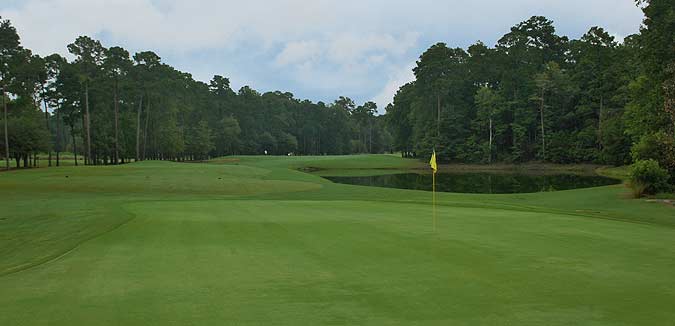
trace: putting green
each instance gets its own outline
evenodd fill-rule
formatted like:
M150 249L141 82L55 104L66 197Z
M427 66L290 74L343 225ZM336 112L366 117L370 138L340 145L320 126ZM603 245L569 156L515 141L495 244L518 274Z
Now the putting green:
M0 325L319 325L323 324L408 325L670 325L675 318L671 303L675 302L675 210L671 207L622 198L622 186L549 193L518 195L482 195L440 194L436 222L432 217L428 192L338 185L288 167L334 167L347 164L353 168L403 168L417 163L388 156L358 156L354 157L283 158L244 157L215 164L188 164L149 162L112 167L41 169L0 174L0 290Z

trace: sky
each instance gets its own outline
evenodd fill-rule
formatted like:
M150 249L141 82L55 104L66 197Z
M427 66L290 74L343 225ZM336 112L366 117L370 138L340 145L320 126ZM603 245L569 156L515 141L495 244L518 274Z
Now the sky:
M298 98L330 102L341 96L349 96L358 103L374 100L381 112L392 99L399 87L413 79L412 69L420 54L436 42L444 42L453 47L467 47L479 40L491 46L514 25L534 15L543 15L553 20L559 34L578 39L592 26L600 26L619 39L639 31L643 12L630 0L303 0L248 1L207 0L1 0L0 17L11 20L26 47L41 55L56 53L68 55L66 46L81 34L100 39L104 46L121 46L132 52L147 50L155 51L165 62L180 70L191 73L195 79L207 82L216 74L230 78L233 90L248 85L261 92L278 90L291 92Z

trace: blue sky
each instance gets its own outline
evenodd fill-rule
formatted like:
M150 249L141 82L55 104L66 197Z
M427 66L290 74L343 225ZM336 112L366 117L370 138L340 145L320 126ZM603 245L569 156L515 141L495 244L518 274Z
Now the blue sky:
M444 42L452 46L466 47L479 39L491 46L514 25L534 15L543 15L553 20L559 33L576 39L593 26L602 26L619 39L638 31L643 15L632 0L477 0L420 0L414 1L392 0L329 1L321 0L234 1L200 0L187 1L169 0L3 0L0 4L0 17L11 19L19 32L24 45L43 55L54 53L67 54L66 45L82 34L98 38L107 46L120 45L131 51L152 50L161 56L165 62L181 70L192 73L196 79L207 81L215 74L229 77L235 90L247 84L262 92L273 90L291 91L297 97L318 101L331 102L339 96L350 96L359 103L374 100L381 109L390 102L398 87L412 79L411 69L421 53L435 42Z

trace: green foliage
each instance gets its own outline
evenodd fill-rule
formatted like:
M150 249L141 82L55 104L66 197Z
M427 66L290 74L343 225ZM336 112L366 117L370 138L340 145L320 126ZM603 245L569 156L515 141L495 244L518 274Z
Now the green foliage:
M675 106L674 17L672 4L667 0L644 1L645 25L640 34L629 36L620 44L602 27L593 27L577 41L557 34L552 22L544 17L536 16L516 25L491 48L480 42L470 46L467 51L449 48L443 43L435 44L422 54L414 70L416 80L400 88L391 106L387 107L387 121L393 133L396 150L427 157L435 147L440 160L472 163L546 161L557 163L594 163L622 165L631 163L631 145L645 147L649 137L660 134L658 143L649 149L635 148L633 152L650 153L639 156L656 159L670 171L674 171Z
M615 59L633 54L633 48L619 46L607 32L597 27L592 28L579 40L569 41L566 37L557 35L551 21L543 17L536 16L515 26L492 49L480 42L469 47L467 51L449 48L441 43L435 45L421 55L415 70L416 80L402 87L396 96L393 105L387 108L387 120L395 138L396 149L406 153L412 149L420 156L427 156L435 146L442 161L486 163L497 161L508 162L521 162L541 160L559 163L601 162L624 163L631 143L622 131L622 120L630 71L622 71L624 62Z
M86 83L91 81L100 72L100 68L106 56L106 49L101 45L100 41L91 38L87 36L80 36L72 43L67 46L70 53L77 57L73 63L73 64L77 65L81 82ZM113 51L113 53L118 53L120 51Z
M628 86L632 96L632 99L626 107L625 118L626 132L635 139L639 139L643 134L655 133L667 127L667 117L662 107L663 102L660 95L660 91L653 80L642 74Z
M671 176L675 177L675 138L664 132L660 132L653 134L644 134L637 143L633 145L631 152L632 157L634 161L647 160L655 160L663 167L668 170Z
M298 147L298 142L295 136L288 133L282 132L277 138L277 150L276 148L277 154L281 155L294 153Z
M79 36L67 49L76 58L71 63L56 54L43 59L22 48L15 30L9 22L2 19L0 31L0 60L4 63L0 72L5 90L25 103L34 98L42 98L51 109L43 126L48 126L54 149L87 153L90 164L113 163L135 159L162 159L181 160L240 154L259 154L266 150L271 154L344 154L356 152L378 153L391 150L392 138L383 117L377 115L377 107L372 101L359 106L350 98L341 96L332 104L295 99L292 93L276 91L262 94L247 85L235 93L230 87L229 79L217 74L208 84L194 80L192 76L163 63L158 55L149 51L138 52L131 57L127 50L117 46L107 48L99 41L87 36ZM359 146L349 146L354 140Z
M51 149L49 141L50 137L48 132L44 127L44 117L40 112L26 109L22 112L9 115L8 122L8 135L10 156L15 158L17 168L21 159L27 159L32 153L45 152ZM0 139L4 139L4 129L0 127ZM5 149L4 142L0 143L0 151L4 153ZM0 118L0 125L4 124L4 120ZM13 110L18 107L12 106Z
M409 115L414 97L414 85L410 83L401 87L397 92L394 98L394 103L387 106L385 118L388 128L391 132L393 140L392 143L393 147L401 151L404 157L411 156L414 150L413 140L413 126Z
M186 149L185 139L184 137L183 128L178 125L175 114L172 114L162 121L158 131L159 137L157 146L166 158L178 158ZM190 150L199 156L205 155L204 149L212 148L209 141L210 137L210 130L208 130L208 125L206 130L196 130L197 135L193 135L194 138L188 138L191 142ZM199 128L205 127L200 124Z
M186 144L194 158L200 160L207 159L210 151L214 149L215 145L214 145L212 133L206 121L200 121L195 127L191 129L186 140Z
M240 142L239 136L241 133L241 129L237 120L233 116L229 116L224 118L220 121L220 125L215 129L216 139L216 149L219 153L230 154L234 154L235 150Z
M132 56L122 47L107 47L88 36L79 36L67 49L76 57L72 63L58 56L41 58L22 48L15 30L8 21L3 21L0 31L2 79L11 97L29 104L29 99L43 98L56 114L48 116L45 126L52 135L53 148L77 151L78 143L92 145L90 163L118 162L118 150L123 159L182 159L268 152L283 155L291 152L304 155L364 153L379 153L397 150L407 157L426 157L435 149L441 161L476 163L545 161L557 163L596 163L618 165L631 163L631 144L637 144L633 152L650 152L641 148L654 135L659 135L661 147L649 154L672 173L675 168L672 140L675 135L675 63L673 9L668 0L641 1L645 14L644 25L639 34L628 36L620 44L603 28L595 26L576 41L557 33L553 22L545 17L535 16L515 25L492 46L478 42L464 49L437 43L421 54L414 69L415 81L402 86L383 116L378 116L376 104L369 102L359 105L345 95L328 104L296 99L292 93L277 91L261 93L249 86L233 91L228 78L216 74L209 83L197 81L188 73L179 71L166 64L152 51L140 51Z
M669 176L668 171L661 167L656 160L648 159L650 160L639 160L632 165L630 175L630 185L633 190L633 193L636 197L640 197L645 194L652 195L670 190L668 183Z

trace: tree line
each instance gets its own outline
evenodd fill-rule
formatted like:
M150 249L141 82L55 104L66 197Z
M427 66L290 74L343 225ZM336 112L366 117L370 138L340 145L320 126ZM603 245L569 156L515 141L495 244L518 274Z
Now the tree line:
M516 25L493 46L478 42L465 49L448 47L445 43L435 44L421 55L414 70L415 80L401 87L383 116L378 116L376 103L368 102L360 105L342 96L330 104L297 99L291 93L276 91L262 94L247 85L234 92L227 78L217 75L207 84L164 63L156 53L147 50L133 54L118 46L106 48L98 41L86 36L79 37L67 47L74 61L55 54L42 58L21 45L19 36L10 21L0 19L0 85L2 105L2 152L7 169L13 159L17 167L34 165L36 153L49 153L49 165L58 164L62 151L84 158L85 164L113 164L150 159L179 160L199 160L232 154L319 155L400 151L405 156L428 157L434 149L441 161L471 163L518 162L591 163L622 165L642 160L654 160L675 177L675 62L675 16L671 0L637 0L646 15L639 33L618 41L601 27L593 27L578 40L557 34L552 21L538 15Z
M552 21L544 17L535 16L512 27L492 48L479 41L466 49L449 47L443 43L435 44L421 55L414 69L415 80L399 89L392 104L387 107L386 119L394 140L394 147L406 155L419 155L427 157L434 149L442 161L484 163L541 161L559 163L594 163L624 165L638 160L655 159L675 177L675 109L673 105L675 62L675 15L672 0L637 1L643 8L645 19L639 33L618 41L601 27L593 27L579 39L572 40L557 34Z
M358 105L349 97L341 97L329 104L297 99L291 93L276 91L262 94L247 85L235 92L227 78L217 75L208 83L195 80L189 73L182 72L163 62L155 52L145 51L132 54L118 46L106 48L99 41L86 36L79 37L67 47L75 60L70 61L57 54L40 57L21 45L19 36L10 21L0 19L0 82L3 111L2 121L3 129L2 156L8 169L13 159L16 167L34 165L37 153L48 153L49 165L59 165L61 152L68 152L90 165L113 164L150 159L163 160L202 160L212 157L237 154L314 155L361 153L379 153L391 150L391 138L383 117L376 115L377 107L373 101Z

